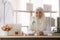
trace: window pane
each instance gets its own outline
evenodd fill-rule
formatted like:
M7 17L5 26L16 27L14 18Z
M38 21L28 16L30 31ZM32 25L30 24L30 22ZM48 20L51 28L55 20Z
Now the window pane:
M17 23L20 24L21 22L22 26L29 26L30 24L30 13L20 12L18 12L17 17Z

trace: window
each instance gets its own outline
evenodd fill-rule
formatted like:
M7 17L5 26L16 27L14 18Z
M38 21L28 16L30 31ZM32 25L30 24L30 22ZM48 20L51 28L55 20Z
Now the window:
M42 7L43 9L44 5L44 4L51 5L52 6L52 10L50 11L57 11L57 13L51 13L52 15L51 16L56 20L59 15L59 3L58 5L59 1L60 0L31 0L31 2L33 5L33 10L34 10L38 7ZM22 12L17 12L17 21L18 25L20 23L24 26L29 26L30 24L30 19L29 21L30 17L30 13ZM14 3L16 7L15 9L18 10L26 10L27 8L26 4L29 3L29 0L18 0L16 1L17 0L13 1L16 3ZM50 13L45 13L46 18L47 17L50 17ZM15 22L16 20L14 20L14 24ZM16 18L16 16L13 17ZM56 15L56 16L55 17L55 15ZM23 17L24 17L24 18L23 19ZM27 21L26 22L26 20L27 20Z
M43 9L44 5L44 4L51 5L52 6L51 10L52 9L51 11L57 11L57 13L45 13L46 18L47 17L51 17L55 19L55 26L57 26L57 21L56 23L57 18L59 15L59 0L31 0L31 2L33 5L33 11L38 7L42 7ZM31 16L30 18L31 14L32 13L24 12L17 12L17 24L22 24L22 26L30 26L30 20ZM29 0L16 0L18 1L14 0L14 3L15 7L14 5L15 10L23 10L24 11L25 9L25 12L27 8L26 4L29 3ZM14 13L14 23L16 23L16 13ZM34 17L34 12L33 15ZM13 4L13 3L12 2L12 4ZM50 16L50 14L51 14L51 15Z

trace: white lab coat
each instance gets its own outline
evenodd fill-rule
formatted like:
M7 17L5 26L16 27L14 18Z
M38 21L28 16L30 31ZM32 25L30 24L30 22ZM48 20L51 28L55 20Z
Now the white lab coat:
M4 17L5 17L5 24L10 24L13 23L13 9L11 3L8 0L0 0L0 26L3 26L4 25ZM4 31L2 31L1 27L0 27L0 35L6 35L6 33ZM4 13L5 13L5 16L4 16ZM6 4L4 5L4 3ZM4 12L5 11L5 12Z

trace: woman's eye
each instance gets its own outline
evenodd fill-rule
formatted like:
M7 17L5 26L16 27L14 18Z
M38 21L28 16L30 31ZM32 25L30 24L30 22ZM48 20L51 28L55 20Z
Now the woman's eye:
M41 13L43 12L38 12Z
M37 11L36 14L38 13Z

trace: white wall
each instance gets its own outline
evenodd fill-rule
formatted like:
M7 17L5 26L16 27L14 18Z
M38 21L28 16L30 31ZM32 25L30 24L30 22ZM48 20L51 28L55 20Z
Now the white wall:
M3 31L2 31L1 27L5 24L13 24L13 10L12 6L8 1L5 5L4 7L4 2L1 1L3 0L0 0L0 35L5 35L7 33ZM5 17L4 15L5 13ZM4 12L4 10L5 10L5 11ZM4 22L5 22L5 23L4 24Z

